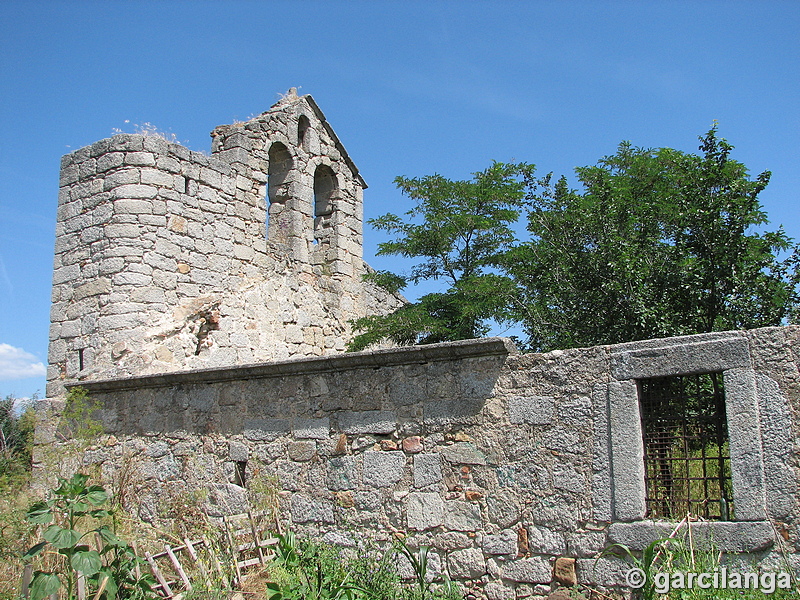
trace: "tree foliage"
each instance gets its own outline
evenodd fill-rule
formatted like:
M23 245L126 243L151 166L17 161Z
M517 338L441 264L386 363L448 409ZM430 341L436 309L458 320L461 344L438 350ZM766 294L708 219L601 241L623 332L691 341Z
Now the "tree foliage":
M771 178L767 171L750 180L746 166L730 157L732 145L717 137L716 126L700 138L702 155L689 154L667 148L652 150L621 144L616 154L601 159L597 165L575 169L584 191L570 189L565 178L539 180L527 220L531 239L516 246L506 255L506 271L519 284L520 316L534 349L548 349L601 344L694 333L775 325L787 320L797 303L797 253L781 262L776 254L790 249L792 242L782 230L760 233L752 229L768 222L758 197Z
M446 280L446 290L426 295L389 315L366 317L355 322L358 334L348 347L354 351L388 339L398 344L427 343L477 337L486 333L489 320L522 323L530 350L541 350L612 343L667 336L778 325L792 318L798 304L800 252L783 230L762 232L767 219L758 197L771 178L768 170L751 179L745 165L731 158L732 145L717 136L716 125L700 138L700 155L667 148L645 149L623 142L615 154L603 158L595 165L575 169L582 190L571 189L565 177L533 179L533 165L495 163L469 181L452 181L438 175L418 179L396 178L397 186L417 204L403 218L390 213L370 222L394 238L379 245L379 253L419 259L407 277L379 271L370 278L393 292L423 280ZM530 238L520 242L515 238L514 225L525 208Z
M518 221L533 174L533 164L505 164L496 162L487 169L474 174L473 180L453 181L438 175L415 178L397 177L395 183L416 205L402 217L389 213L369 221L376 229L387 232L393 239L379 244L378 255L397 255L420 259L406 276L383 272L372 273L368 278L392 291L402 290L409 282L416 283L425 280L444 280L448 286L444 292L428 294L388 315L365 317L354 322L354 329L360 332L349 345L349 350L360 350L372 344L386 340L399 344L430 343L478 337L488 331L486 320L506 318L514 286L510 278L494 271L500 255L510 248L515 239L511 225Z
M35 413L33 408L30 404L20 415L15 412L15 400L13 396L8 396L0 402L0 490L4 489L7 485L18 479L27 477L31 467L31 456L35 424ZM32 402L36 400L35 395Z

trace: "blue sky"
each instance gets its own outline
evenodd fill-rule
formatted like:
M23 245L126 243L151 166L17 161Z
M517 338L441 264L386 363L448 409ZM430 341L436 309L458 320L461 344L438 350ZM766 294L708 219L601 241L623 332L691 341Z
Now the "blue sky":
M722 2L572 2L379 2L236 2L143 1L45 2L4 0L0 9L0 287L0 395L26 396L45 389L40 364L46 361L59 156L137 124L151 123L196 150L210 150L210 129L263 112L292 85L314 96L370 186L364 195L367 218L409 207L391 183L396 175L420 176L437 172L452 178L466 178L495 160L535 162L540 173L570 174L575 166L592 164L626 139L639 146L697 150L697 137L718 120L720 134L737 147L733 154L755 174L769 168L774 179L761 197L774 227L782 223L790 235L799 239L800 135L800 3L794 1ZM369 228L365 233L365 257L376 268L399 268L396 260L373 257L380 236Z

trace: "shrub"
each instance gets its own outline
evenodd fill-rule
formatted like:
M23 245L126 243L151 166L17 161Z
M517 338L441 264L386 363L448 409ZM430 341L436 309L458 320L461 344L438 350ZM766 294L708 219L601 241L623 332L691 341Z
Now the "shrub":
M22 558L26 560L40 559L49 553L51 560L49 570L36 570L30 586L30 600L40 600L64 588L67 600L77 598L78 578L83 577L90 593L105 600L113 600L118 597L136 599L155 598L154 581L148 574L136 575L136 566L140 562L129 545L115 534L108 525L100 523L112 514L102 507L108 499L106 491L99 485L87 486L88 476L78 473L67 479L59 478L59 486L51 491L49 499L33 503L27 511L27 519L31 524L47 526L42 535L43 539L29 549ZM87 530L81 526L88 523L95 528ZM89 540L95 538L95 549L90 547Z
M9 487L15 488L28 479L31 467L31 456L35 423L35 413L31 405L19 416L15 414L15 400L13 396L7 396L4 400L0 400L0 491L9 492Z

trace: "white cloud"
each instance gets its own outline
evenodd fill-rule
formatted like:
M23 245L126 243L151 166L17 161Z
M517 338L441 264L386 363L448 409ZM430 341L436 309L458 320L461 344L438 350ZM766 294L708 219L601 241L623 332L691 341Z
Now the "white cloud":
M24 413L27 409L35 406L35 399L28 397L21 398L14 398L12 406L13 414L17 417Z
M32 354L22 349L4 343L0 343L0 381L6 381L31 377L44 376L46 373L45 365Z

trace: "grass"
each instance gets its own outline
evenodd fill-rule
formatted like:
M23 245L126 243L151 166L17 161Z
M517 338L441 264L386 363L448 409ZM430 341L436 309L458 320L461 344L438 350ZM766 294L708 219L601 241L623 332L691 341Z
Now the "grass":
M33 500L27 488L27 481L18 477L9 482L5 474L0 477L3 482L0 491L0 600L15 600L19 594L19 585L23 567L21 556L33 542L34 528L25 520L25 513L28 506Z
M687 527L682 537L654 541L639 554L634 554L627 546L616 544L606 549L601 555L618 554L628 558L632 566L640 569L644 576L644 585L633 593L636 600L714 600L786 600L798 598L798 584L793 575L794 571L788 563L784 564L781 570L760 569L757 564L744 564L740 562L726 562L722 553L712 542L697 546L693 541L691 521L687 521ZM698 574L712 574L703 580L697 580Z

